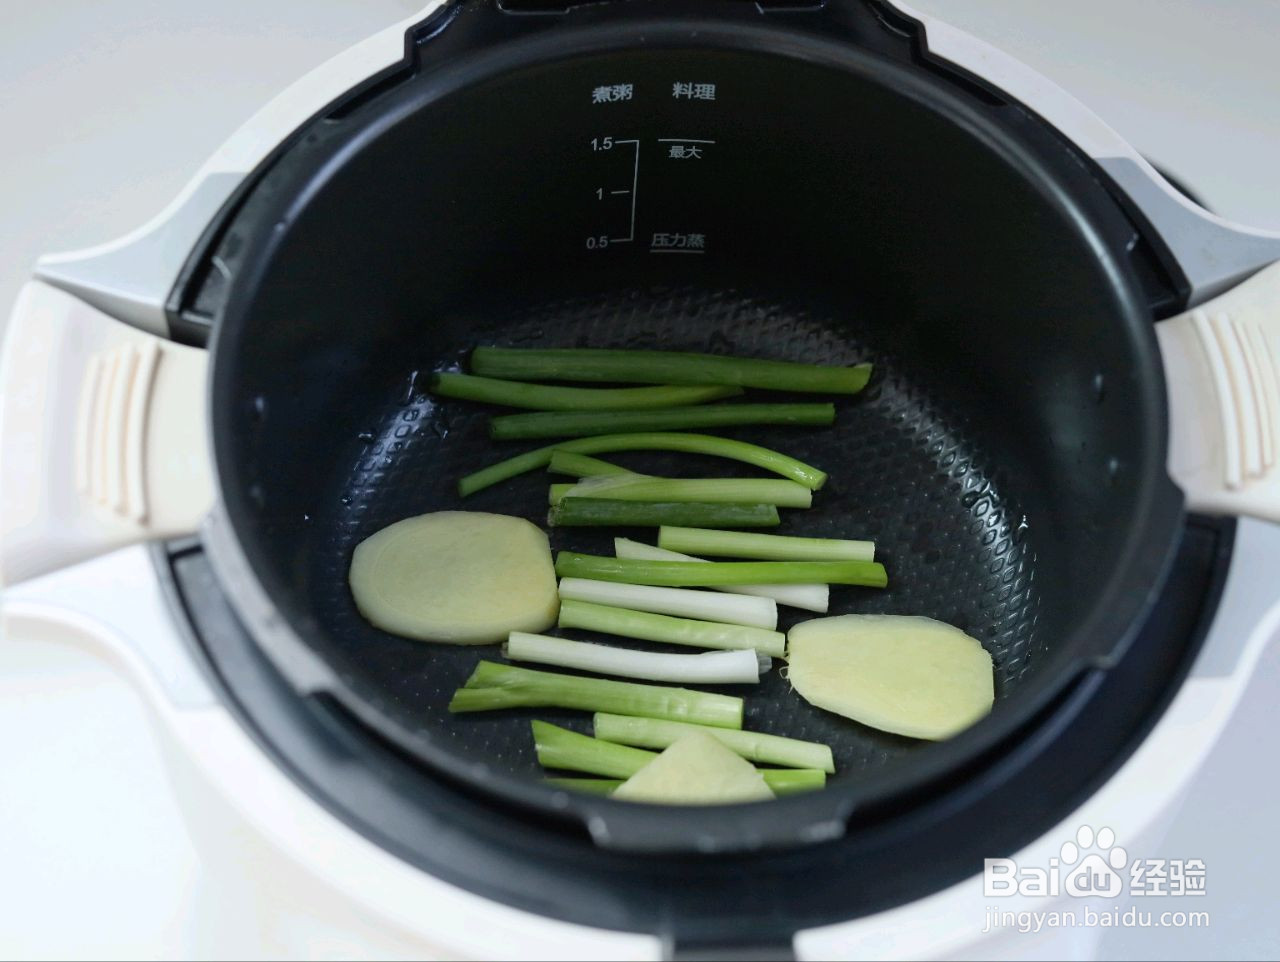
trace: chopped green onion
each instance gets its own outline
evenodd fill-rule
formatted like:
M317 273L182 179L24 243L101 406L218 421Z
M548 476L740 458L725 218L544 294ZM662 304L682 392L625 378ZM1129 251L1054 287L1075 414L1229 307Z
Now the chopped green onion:
M880 587L887 586L887 576L882 565L875 562L851 561L829 562L798 561L794 562L694 562L640 561L560 551L556 559L556 573L562 577L576 577L616 582L665 586L711 586L737 584L780 583L790 584L819 582ZM566 499L565 505L578 499Z
M833 774L835 769L832 751L828 745L757 732L741 730L734 731L684 723L599 713L594 716L595 738L631 746L662 750L689 732L702 732L718 739L727 747L750 761L796 768L814 768Z
M623 783L624 779L613 779L586 777L546 777L543 782L557 788L597 795L609 795Z
M539 763L545 767L624 779L629 777L657 757L657 753L602 741L547 722L533 720L531 724L536 754Z
M871 375L870 363L844 367L683 352L591 349L533 349L478 347L472 352L471 367L476 373L498 378L674 384L726 384L784 391L853 394L863 390Z
M583 454L557 449L552 452L548 465L548 471L551 473L568 475L582 478L586 477L627 475L635 473L612 463Z
M463 688L456 691L449 705L450 712L484 711L515 707L556 707L690 721L720 727L741 728L743 703L741 698L676 688L662 687L530 670L481 660Z
M817 790L825 787L825 774L822 770L778 769L761 769L760 773L773 793L779 796ZM548 777L543 780L553 787L596 795L608 796L622 784L624 779L585 777Z
M598 410L640 410L692 405L742 394L742 388L723 385L698 386L694 385L660 386L614 389L580 388L525 383L458 373L443 372L431 375L430 392L441 396L527 409L561 411Z
M774 601L764 598L734 597L698 590L623 584L569 577L561 579L558 590L562 601L577 601L713 622L737 624L773 630L777 625L777 607Z
M494 416L490 422L489 434L493 440L508 440L612 434L622 432L657 432L763 424L802 426L826 426L835 422L835 405L824 403L756 404L754 403L692 406L645 411L556 411Z
M545 767L605 776L611 779L627 779L658 756L657 752L606 742L543 721L532 721L532 727L538 761ZM826 773L820 769L761 769L761 774L775 794L788 794L820 788L825 785Z
M826 773L820 769L783 769L761 769L761 774L769 788L778 796L800 793L822 789L826 783Z
M512 631L502 651L509 660L533 662L597 673L652 681L688 684L727 684L758 683L760 674L769 670L772 660L751 650L715 651L698 654L667 654L615 647L529 633ZM761 630L726 626L744 632Z
M874 560L875 546L873 541L784 536L696 529L691 527L663 526L659 532L658 541L659 547L675 551L716 556L725 556L782 561L870 561Z
M829 590L826 584L761 584L754 585L713 586L715 591L769 598L778 603L826 614L829 607ZM707 560L617 536L614 540L616 557L632 560L703 562Z
M556 451L591 454L619 451L646 450L674 451L715 456L750 464L794 480L813 490L820 489L827 479L826 473L803 462L767 448L741 441L703 434L671 432L642 432L638 433L603 435L569 440L539 448L494 464L461 478L458 483L459 495L465 497L500 482L547 465Z
M624 475L586 478L560 492L552 491L552 504L564 497L596 498L648 502L688 503L773 504L780 507L809 508L812 502L812 492L804 486L790 480L751 478L654 478L628 474ZM563 485L553 485L553 489L561 489Z
M572 600L562 600L558 624L563 629L575 628L642 640L724 650L753 649L767 656L782 657L785 652L785 636L780 632L762 628L690 619ZM686 680L673 678L656 680Z
M608 499L565 497L551 507L547 523L552 526L660 526L664 524L693 525L701 527L725 527L748 528L777 526L781 522L776 507L771 504L724 504L685 502L642 502Z

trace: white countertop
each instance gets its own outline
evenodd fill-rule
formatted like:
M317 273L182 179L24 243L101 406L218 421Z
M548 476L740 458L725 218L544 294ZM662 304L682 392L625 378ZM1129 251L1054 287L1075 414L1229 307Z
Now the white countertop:
M0 123L6 132L0 198L4 226L0 277L0 310L6 310L36 254L107 240L144 221L172 196L211 150L263 101L314 64L419 6L414 0L221 0L215 6L170 0L49 0L13 8L0 35ZM20 637L0 642L0 957L181 957L191 952L190 907L200 898L199 863L170 795L141 702L110 667L72 649L52 650ZM1076 4L1011 4L985 0L916 0L916 6L944 16L1030 62L1090 104L1156 163L1185 181L1219 212L1246 223L1280 228L1280 54L1280 4L1264 0L1077 0ZM1249 697L1172 828L1168 851L1209 863L1211 931L1120 932L1103 940L1106 955L1121 958L1266 958L1279 950L1280 836L1272 827L1280 776L1275 766L1280 649L1263 657Z

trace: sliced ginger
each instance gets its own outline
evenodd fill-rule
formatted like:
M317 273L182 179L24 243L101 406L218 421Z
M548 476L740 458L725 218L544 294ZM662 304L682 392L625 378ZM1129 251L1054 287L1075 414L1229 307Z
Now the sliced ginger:
M881 730L923 739L945 739L968 727L990 712L994 697L992 658L978 641L953 626L920 616L847 615L810 620L795 626L788 635L788 677L795 690L811 704Z
M701 733L691 733L678 739L612 793L613 799L656 804L683 805L706 805L771 800L774 796L761 774L753 765L726 747L714 737Z
M505 640L510 631L543 632L556 622L559 604L551 554L546 533L525 519L488 513L445 511L408 518L381 529L355 548L348 579L359 611L374 625L392 633L416 639L463 645L475 645Z

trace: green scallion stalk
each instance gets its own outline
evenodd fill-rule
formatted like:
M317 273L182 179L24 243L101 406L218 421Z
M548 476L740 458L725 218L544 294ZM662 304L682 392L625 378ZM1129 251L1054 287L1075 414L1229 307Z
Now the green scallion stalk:
M825 614L829 608L829 590L826 584L796 584L792 585L762 584L755 585L715 586L714 590L731 594L748 595L772 599L777 603ZM614 541L616 557L637 560L703 562L708 560L625 538L617 537Z
M642 450L672 451L716 456L749 464L793 480L813 490L820 489L827 479L826 472L776 451L746 442L703 434L672 432L639 432L635 433L602 435L558 442L494 464L461 478L458 483L459 494L464 497L521 474L547 466L556 451L586 454Z
M556 788L596 795L609 795L622 784L623 779L614 779L583 777L546 777L543 781Z
M724 384L784 391L843 394L855 394L865 387L871 375L870 363L843 367L682 352L587 349L531 349L478 347L472 352L471 367L476 373L494 378L665 384Z
M658 546L665 549L702 555L739 557L778 561L870 561L874 560L875 544L871 541L769 535L711 530L674 526L663 526L659 531Z
M622 779L629 778L656 757L658 753L602 741L547 722L533 720L531 724L537 758L540 764L545 767Z
M795 794L822 789L826 783L826 773L820 769L759 769L766 783L777 796Z
M547 467L550 473L569 475L580 478L603 476L629 475L634 473L612 463L583 454L558 449L553 451Z
M504 656L513 661L524 661L641 680L687 684L755 684L771 666L771 659L752 650L725 650L691 654L671 654L624 648L523 632L512 631L502 649Z
M643 410L692 405L742 394L741 387L722 385L674 385L613 389L581 388L525 383L458 373L443 372L431 376L430 392L440 396L542 411L620 410Z
M819 769L759 769L772 794L798 794L802 792L814 792L828 783L825 772ZM571 792L584 792L588 794L611 794L627 779L617 778L543 778L544 782L555 788L563 788Z
M776 796L781 796L817 790L825 787L825 773L820 770L776 769L760 769L761 774L767 784ZM607 797L623 783L623 779L584 777L548 777L543 780L553 787Z
M812 491L796 482L780 479L742 478L653 478L628 474L612 476L587 478L566 489L552 492L552 504L564 497L599 498L631 501L685 503L773 504L780 507L809 508L812 503ZM562 489L562 485L552 485L553 489Z
M615 583L576 578L564 578L559 581L558 592L562 601L577 601L705 621L743 625L775 630L778 620L776 601L762 597L727 597L722 593L680 588L669 588Z
M450 712L484 711L515 707L553 707L690 721L720 727L741 728L744 702L741 698L676 688L663 687L529 670L482 660L464 686L456 691L449 705Z
M658 756L657 752L606 742L541 721L532 721L532 726L537 758L544 767L604 776L610 779L627 779ZM821 788L825 785L826 773L820 769L761 769L761 774L775 794L782 795Z
M882 587L887 586L887 575L883 566L875 562L850 561L832 562L797 561L793 562L690 562L642 561L561 551L556 558L556 573L560 576L626 583L678 587L687 587L769 583L778 584L813 583L843 584ZM566 499L565 505L578 499Z
M558 622L560 628L592 631L641 640L721 650L754 649L764 655L778 657L784 656L786 639L783 633L763 628L683 618L581 601L562 600Z
M608 499L565 497L551 507L548 516L548 525L561 527L582 526L658 526L669 524L703 527L753 528L777 526L781 522L776 507L771 504L726 504L643 502Z
M490 422L489 435L493 440L513 440L610 434L626 432L660 432L753 425L827 426L835 422L835 406L828 403L747 404L704 405L643 411L555 411L495 416Z
M667 747L679 738L693 732L701 732L715 737L734 752L753 762L805 769L810 768L835 773L834 759L830 747L824 744L745 730L734 731L684 723L597 713L593 719L595 738L636 747L660 750Z

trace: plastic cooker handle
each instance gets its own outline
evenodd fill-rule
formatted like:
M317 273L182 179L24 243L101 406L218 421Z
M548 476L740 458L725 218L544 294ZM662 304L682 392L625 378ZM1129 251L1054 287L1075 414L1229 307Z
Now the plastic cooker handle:
M988 43L914 7L906 0L883 0L889 6L920 25L922 47L930 58L952 64L992 85L1039 115L1093 159L1158 234L1190 286L1189 303L1195 304L1224 291L1280 257L1280 232L1237 224L1205 210L1181 194L1124 139L1086 105L1034 69Z
M1280 523L1280 342L1280 265L1279 261L1224 294L1156 326L1168 383L1171 429L1169 468L1174 480L1184 489L1190 509L1217 514L1239 514Z
M259 166L281 142L329 104L376 75L407 59L408 32L437 12L445 0L430 0L413 14L345 50L293 83L260 109L212 155L173 201L150 221L118 239L83 250L46 254L36 264L36 277L69 292L121 320L157 334L169 333L164 303L177 282L181 270L205 230L248 173Z
M82 301L39 281L24 286L10 321L0 372L0 584L20 582L127 544L194 532L213 502L214 487L205 434L206 352L173 343L114 319Z

